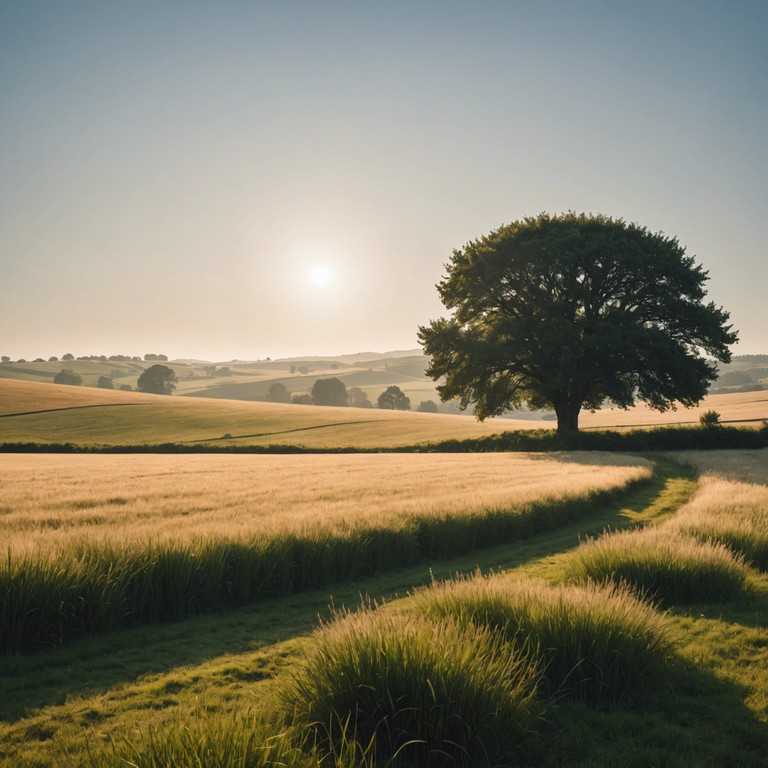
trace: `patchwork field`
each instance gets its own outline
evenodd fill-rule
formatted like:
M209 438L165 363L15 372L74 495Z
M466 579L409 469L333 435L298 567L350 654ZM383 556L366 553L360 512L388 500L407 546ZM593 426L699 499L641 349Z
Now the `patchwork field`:
M230 400L183 398L0 379L0 442L73 443L80 445L128 445L174 443L193 445L240 446L296 445L312 449L357 448L390 448L451 439L477 438L516 429L553 429L553 421L495 419L480 423L470 417L438 414L276 404ZM698 408L661 414L639 407L628 411L606 410L582 414L581 423L584 429L698 422L699 414L709 409L718 410L723 422L755 427L768 417L768 396L759 392L709 396Z

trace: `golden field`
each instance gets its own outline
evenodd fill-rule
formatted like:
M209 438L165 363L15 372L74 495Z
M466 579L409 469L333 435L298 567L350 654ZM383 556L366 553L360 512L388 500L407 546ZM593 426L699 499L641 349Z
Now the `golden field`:
M177 542L199 537L248 537L258 534L273 535L319 527L340 528L388 526L410 516L444 516L498 508L523 510L531 504L586 495L594 491L616 488L651 474L651 464L643 459L614 454L497 454L232 455L199 456L145 455L0 455L0 539L15 555L54 552L75 545L107 540L121 544L132 541Z

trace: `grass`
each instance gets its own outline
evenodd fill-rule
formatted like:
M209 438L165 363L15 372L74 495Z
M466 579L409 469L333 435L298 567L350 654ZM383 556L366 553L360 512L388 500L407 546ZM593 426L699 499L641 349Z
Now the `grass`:
M705 541L721 542L761 570L768 570L768 450L749 452L715 452L705 455L682 453L679 457L704 471L700 492L695 500L685 506L670 525L672 529Z
M94 752L107 748L100 765L116 765L118 755L127 755L142 766L153 752L148 733L153 731L154 754L175 755L181 765L194 765L194 745L185 753L176 747L190 735L206 739L215 750L231 748L230 730L220 735L221 722L247 722L248 711L270 713L274 682L312 650L312 640L304 635L317 612L325 613L327 590L275 599L254 607L162 626L140 628L86 640L32 657L5 657L0 664L5 694L0 705L0 759L13 766L88 765L85 736ZM764 618L768 613L768 575L752 573L753 588L734 602L673 606L666 622L677 649L670 670L672 685L659 696L640 702L625 698L606 707L570 699L557 700L539 724L544 736L529 763L549 768L566 765L581 768L669 766L763 768L768 747L768 645ZM691 494L690 472L663 460L654 480L630 492L625 503L598 508L580 522L554 531L541 530L531 539L453 560L436 568L436 575L473 570L478 561L486 569L501 565L557 582L580 532L598 533L603 527L663 521ZM358 592L374 595L399 593L428 576L425 566L333 588L336 605L359 603ZM125 753L123 738L131 739L137 749ZM300 766L311 764L285 756L285 763ZM109 747L109 735L121 746L118 752ZM323 765L348 765L327 760Z
M762 570L768 569L768 488L762 485L728 482L711 477L704 477L700 494L667 526L668 530L693 537L703 542L719 542L744 558L752 565Z
M552 585L529 579L478 576L474 578L438 583L416 593L413 606L419 614L435 618L456 617L461 623L486 626L501 634L542 670L544 688L549 694L593 702L633 699L639 693L662 686L666 682L672 645L664 617L624 586L572 585Z
M555 436L552 421L497 419L483 423L452 415L290 405L190 397L172 397L0 379L0 445L73 445L90 449L113 446L173 450L242 449L386 450L453 441L442 450L549 450L566 448ZM580 437L583 444L571 447L611 450L637 450L766 446L758 430L724 428L702 438L700 429L687 430L667 429L652 437L623 437L621 432L605 435L586 433ZM699 409L684 414L660 414L603 410L581 417L584 429L646 427L679 423L697 423ZM768 417L768 394L762 392L710 397L700 408L716 408L724 421L755 426ZM488 442L461 446L457 441L481 439L512 430L505 445ZM527 443L520 431L542 430Z
M470 457L426 456L412 457L221 457L207 464L171 457L164 461L133 457L8 457L6 511L1 524L9 550L0 567L0 649L5 652L36 650L89 634L209 612L441 558L528 536L544 526L554 527L586 514L593 505L651 476L649 466L626 459L568 456L556 459L494 455ZM429 502L417 501L435 481L443 488ZM188 476L189 497L180 492L182 467ZM374 462L381 472L377 482L368 482ZM471 502L465 501L471 488L478 490ZM32 475L38 479L31 483L17 480Z
M614 533L584 542L574 554L567 576L576 582L597 581L609 581L629 584L638 590L666 604L676 603L717 602L737 597L743 590L747 582L748 570L743 558L719 542L702 542L690 537L675 534L663 528Z
M496 433L510 426L496 421L484 423L449 415L385 411L366 409L322 407L150 395L109 391L108 397L92 398L92 394L108 391L56 385L25 384L29 387L74 390L61 406L40 407L36 398L17 398L16 413L0 417L0 443L74 443L82 446L159 444L172 443L191 445L241 446L297 445L320 449L333 449L349 446L372 449L389 448L452 438L476 437ZM0 398L8 386L8 382L0 380Z
M257 716L245 714L217 716L208 711L199 711L190 714L175 725L173 738L169 739L165 730L150 727L131 736L116 739L109 750L99 750L89 754L86 760L70 763L95 768L113 768L116 764L138 768L163 768L188 766L218 768L276 768L281 765L301 768L378 768L373 745L362 746L357 738L345 732L331 749L316 747L303 748L295 730L277 730L274 725Z
M445 620L434 623L415 617L395 617L364 611L342 617L317 632L311 652L279 688L284 715L315 743L339 747L349 726L363 744L374 742L378 761L395 758L406 765L438 766L446 765L467 766L524 764L533 726L540 709L534 698L537 673L524 658L486 629Z

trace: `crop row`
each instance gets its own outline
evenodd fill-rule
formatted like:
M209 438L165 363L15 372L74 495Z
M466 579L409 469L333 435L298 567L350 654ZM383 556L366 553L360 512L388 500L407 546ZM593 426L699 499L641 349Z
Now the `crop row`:
M446 558L526 537L572 521L635 485L648 481L646 476L617 489L592 490L573 497L547 498L515 508L489 508L467 513L402 515L381 526L357 525L317 527L294 532L239 538L203 537L180 543L118 545L106 543L81 544L54 555L13 557L10 552L0 565L0 653L32 651L60 644L80 636L215 611L346 580L352 580L438 558Z

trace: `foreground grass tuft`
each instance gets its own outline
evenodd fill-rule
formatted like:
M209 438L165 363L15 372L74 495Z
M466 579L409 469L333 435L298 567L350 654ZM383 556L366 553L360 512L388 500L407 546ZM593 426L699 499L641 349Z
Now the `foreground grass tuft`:
M594 702L605 700L616 701L665 683L672 645L664 617L650 605L639 599L625 586L570 585L554 586L538 581L497 576L487 578L478 577L434 584L414 595L416 612L435 618L457 617L460 622L486 626L500 633L541 668L543 689L550 694Z
M321 752L316 748L302 749L297 732L289 730L278 731L266 720L246 715L231 716L215 715L201 712L172 728L147 728L137 736L113 740L108 747L91 749L87 764L87 768L112 768L116 766L139 768L274 768L285 767L302 768L379 768L375 762L373 745L363 746L353 737L344 736L334 750Z
M462 626L449 620L433 623L415 617L387 616L368 610L346 616L319 630L311 653L279 690L285 716L311 739L330 750L338 747L350 727L364 743L375 742L377 760L395 759L401 764L489 766L524 763L539 707L535 699L535 669L507 643L484 628Z
M722 601L737 597L744 590L749 570L742 556L734 553L724 544L716 542L702 542L662 527L607 534L585 542L576 550L567 570L568 579L577 582L625 582L662 603L700 603Z

